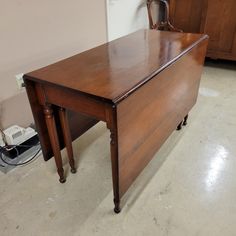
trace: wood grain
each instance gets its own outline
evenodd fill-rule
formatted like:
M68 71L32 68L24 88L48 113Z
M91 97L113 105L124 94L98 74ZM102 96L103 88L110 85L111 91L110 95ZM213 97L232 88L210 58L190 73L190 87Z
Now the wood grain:
M221 59L236 60L236 19L235 15L236 9L236 0L188 0L190 1L182 0L170 0L170 7L171 11L170 13L173 24L177 27L181 29L185 32L196 33L203 33L208 34L210 38L207 56L215 59L219 58Z
M125 98L130 92L139 87L145 82L156 74L167 67L171 63L187 52L199 41L204 40L207 36L196 34L187 34L148 30L141 30L132 34L113 41L98 47L66 59L51 65L25 75L25 78L29 78L38 82L48 83L75 90L90 96L115 103Z
M163 71L122 102L118 104L117 109L118 150L119 156L119 169L120 191L120 196L122 196L140 172L146 165L160 147L183 119L195 103L197 98L198 91L202 70L202 66L206 49L207 41L200 44L189 53L181 58Z

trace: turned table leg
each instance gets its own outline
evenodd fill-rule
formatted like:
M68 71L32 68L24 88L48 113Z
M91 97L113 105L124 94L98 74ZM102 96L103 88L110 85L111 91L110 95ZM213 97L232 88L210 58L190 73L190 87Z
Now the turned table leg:
M47 127L50 140L54 156L56 165L57 167L57 171L59 175L60 179L58 180L62 183L64 183L66 180L64 176L64 172L62 164L62 159L61 155L59 142L57 132L55 121L52 108L50 104L44 106L44 113Z
M111 157L112 171L113 187L114 199L113 199L115 207L114 208L114 212L118 214L121 210L120 205L119 188L119 175L118 158L118 153L117 148L118 150L117 141L117 140L115 132L111 130L111 135L110 133L111 140L110 144L111 152Z
M118 158L119 160L118 151L118 136L117 131L116 112L116 108L114 107L112 107L111 121L111 125L107 127L110 129L110 145L111 157L112 173L113 189L114 199L113 199L115 207L114 208L114 212L118 214L121 210L120 205L120 199L119 180L119 163Z
M69 162L71 168L71 172L74 173L76 173L76 170L74 160L73 154L72 141L70 132L70 128L69 128L67 116L66 111L64 108L60 108L59 111L60 122L61 124L64 140L66 146Z
M177 127L176 131L177 130L181 130L182 128L182 126L186 126L187 125L188 115L188 114L184 117L183 121L181 121Z
M187 114L184 118L183 125L186 126L187 124L188 116Z
M183 121L181 121L177 127L176 130L181 130L182 129Z

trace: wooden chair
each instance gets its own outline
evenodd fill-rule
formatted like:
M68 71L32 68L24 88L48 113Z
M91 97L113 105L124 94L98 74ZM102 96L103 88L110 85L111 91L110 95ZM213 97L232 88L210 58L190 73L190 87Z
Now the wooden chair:
M184 32L181 30L176 28L172 25L170 21L170 17L169 2L166 0L147 0L147 8L148 12L149 22L150 29L163 30L179 32ZM163 20L160 21L160 23L158 19L156 23L154 23L154 22L152 14L152 10L151 9L154 2L156 2L160 4L160 7L162 7L163 5L164 9Z
M173 26L170 21L170 11L169 4L168 0L147 0L147 6L149 21L149 25L150 29L159 30L170 31L179 32L183 32L183 31ZM164 7L163 17L162 15L163 20L159 21L159 16L156 22L155 24L153 19L152 12L152 6L154 2L155 2L159 3L160 7ZM177 130L181 130L182 128L182 126L186 126L187 125L188 115L189 114L187 114L177 127Z

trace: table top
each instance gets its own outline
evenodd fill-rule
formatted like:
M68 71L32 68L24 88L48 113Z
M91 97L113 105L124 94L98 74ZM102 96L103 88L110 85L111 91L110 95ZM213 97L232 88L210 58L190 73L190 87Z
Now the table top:
M32 72L26 74L23 78L34 80L43 83L50 83L72 89L93 96L116 103L123 99L136 89L175 61L190 50L197 44L206 39L207 35L184 33L169 32L152 30L141 30L134 33L73 56Z

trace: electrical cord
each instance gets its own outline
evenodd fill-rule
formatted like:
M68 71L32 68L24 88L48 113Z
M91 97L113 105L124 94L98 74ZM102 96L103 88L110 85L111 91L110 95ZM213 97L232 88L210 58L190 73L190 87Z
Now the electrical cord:
M7 145L4 147L2 147L6 150L10 150L18 147L23 147L30 148L38 145L40 143L38 142L37 144L31 145L21 145L23 144L17 145ZM18 154L18 149L17 152Z
M10 166L22 166L27 164L34 160L41 150L41 149L40 147L38 151L37 149L37 152L32 156L34 157L32 157L28 160L22 163L18 163L16 164L10 163L3 159L3 156L1 152L0 158L4 163Z
M10 163L5 160L4 161L3 154L3 150L7 150L12 149L16 150L17 156L17 157L19 156L19 152L17 148L18 147L33 147L38 145L40 143L38 143L34 145L8 145L4 147L0 147L0 159L6 164L10 166L22 166L27 164L34 160L37 156L41 150L41 147L37 150L35 154L28 160L22 163L18 163L16 164ZM6 166L4 166L0 164L0 166L4 167Z

